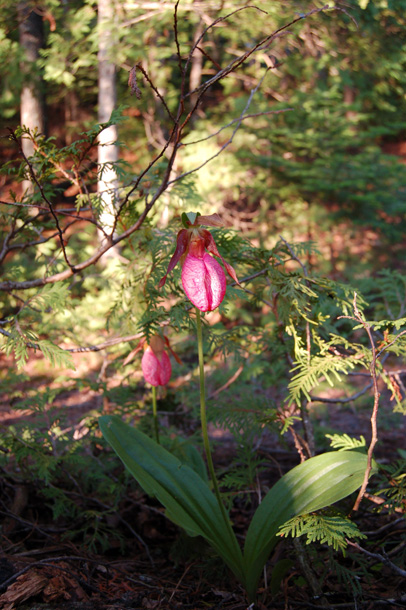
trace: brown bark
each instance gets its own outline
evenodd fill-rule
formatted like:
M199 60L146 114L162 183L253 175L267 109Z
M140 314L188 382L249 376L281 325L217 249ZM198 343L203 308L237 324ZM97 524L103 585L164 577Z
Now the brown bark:
M192 57L191 62L191 67L189 81L190 91L194 91L201 83L203 64L203 56L202 52L198 49L196 49ZM201 20L196 29L193 42L193 46L199 40L203 32L203 24ZM191 107L194 106L198 98L198 92L196 92L191 94L190 99ZM204 44L201 41L200 45Z
M45 115L43 89L43 83L36 66L39 55L39 51L43 44L43 24L42 19L38 14L31 10L30 6L24 2L20 2L18 6L19 22L19 35L20 43L24 50L25 57L21 65L21 69L24 76L24 84L21 92L20 105L20 123L32 131L36 130L40 133L45 134ZM30 138L26 137L22 141L22 147L26 157L32 156L34 152L34 144ZM23 191L32 191L32 184L30 180L23 181Z

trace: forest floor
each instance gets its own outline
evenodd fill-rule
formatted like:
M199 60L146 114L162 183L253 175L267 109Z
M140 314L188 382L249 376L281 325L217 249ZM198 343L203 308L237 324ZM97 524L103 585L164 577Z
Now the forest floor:
M179 530L166 519L158 503L133 489L120 508L121 515L109 515L110 527L119 529L127 541L123 552L115 541L104 551L92 552L77 540L68 540L65 535L70 525L63 518L55 519L40 491L41 480L22 480L17 469L2 467L0 507L0 610L111 610L180 609L245 610L249 608L242 589L202 542L179 535ZM356 578L362 591L359 595L330 568L327 549L320 546L311 548L286 541L280 543L270 559L267 570L268 587L262 585L255 608L259 610L315 608L394 609L406 607L406 582L393 567L404 553L405 514L371 511L371 500L364 500L356 517L360 530L371 535L367 547L371 557L352 549L359 558L359 566L351 553L339 560L349 570L357 570ZM314 405L312 417L316 433L331 429L370 439L371 403L367 400L362 408L329 404L327 408ZM379 419L379 442L376 455L381 464L397 458L397 448L405 446L406 418L400 414L393 414L388 395L383 394ZM64 410L70 425L79 429L87 412L107 410L101 396L96 391L74 390L61 393L51 408ZM269 486L283 473L299 463L293 444L284 446L265 434L259 449L267 457L269 469L261 483ZM0 451L2 431L22 420L35 417L32 412L13 409L11 395L24 395L28 387L10 388L0 399ZM236 449L227 431L211 430L216 441L215 460L217 468L227 467ZM236 499L231 515L237 535L243 538L255 507ZM46 375L31 376L29 383L46 386L53 384ZM0 372L6 373L13 361L3 355L0 361ZM381 551L382 540L386 540L387 565L377 556ZM286 570L277 578L282 565Z

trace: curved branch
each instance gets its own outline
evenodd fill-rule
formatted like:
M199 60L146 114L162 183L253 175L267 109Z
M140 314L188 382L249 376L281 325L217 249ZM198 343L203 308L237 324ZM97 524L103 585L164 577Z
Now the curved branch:
M345 404L351 402L355 400L364 394L373 386L373 381L364 386L364 388L350 396L345 398L331 398L316 396L311 396L310 402L319 402L335 404Z
M25 161L27 165L33 182L36 184L40 191L42 199L46 202L49 207L49 210L53 217L59 234L61 247L66 264L72 269L72 265L67 256L66 252L63 238L63 234L59 224L59 221L53 209L52 203L51 203L46 195L44 190L36 175L30 162L24 152L22 148L21 143L14 132L11 129L10 134L10 138L17 144L20 153Z

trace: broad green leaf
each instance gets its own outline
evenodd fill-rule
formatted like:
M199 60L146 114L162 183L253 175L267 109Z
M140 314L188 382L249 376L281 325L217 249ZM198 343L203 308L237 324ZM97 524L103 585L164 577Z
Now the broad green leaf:
M105 438L147 494L156 496L166 509L168 518L185 529L191 535L202 535L218 553L240 581L244 582L242 553L231 527L225 520L215 497L206 483L197 473L140 431L126 424L118 416L103 416L98 419L101 430Z
M187 441L183 441L178 445L171 448L171 454L176 456L184 464L188 466L198 474L203 481L209 484L209 479L205 463L203 458L196 446Z
M291 559L286 558L279 560L273 568L271 576L270 587L272 595L275 595L279 592L283 578L284 578L289 570L294 566L294 562Z
M282 477L267 494L257 510L249 527L246 538L244 552L244 560L246 576L245 586L250 600L254 598L262 569L268 557L277 540L276 535L280 526L295 516L315 511L330 505L349 495L361 486L367 464L367 456L355 451L325 453L310 459L294 468Z

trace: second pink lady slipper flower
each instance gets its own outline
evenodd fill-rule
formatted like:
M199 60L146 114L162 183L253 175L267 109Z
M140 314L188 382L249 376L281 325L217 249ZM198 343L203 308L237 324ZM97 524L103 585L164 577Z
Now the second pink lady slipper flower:
M157 335L152 337L151 338L150 343L147 347L142 357L141 366L145 380L153 386L164 386L169 382L172 371L171 363L168 355L164 349L165 341Z
M221 260L227 272L234 281L239 283L233 267L225 261L218 251L212 234L206 229L202 228L202 225L218 227L224 225L218 215L202 216L198 214L190 213L182 215L183 224L188 227L180 230L177 236L177 242L175 251L169 263L166 274L159 283L159 288L165 284L167 276L174 268L178 262L182 259L182 285L187 296L194 305L201 311L212 311L220 305L224 298L226 290L226 277L222 267L212 254Z

